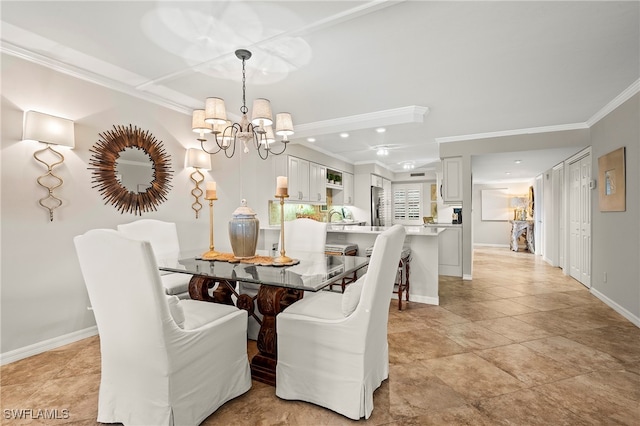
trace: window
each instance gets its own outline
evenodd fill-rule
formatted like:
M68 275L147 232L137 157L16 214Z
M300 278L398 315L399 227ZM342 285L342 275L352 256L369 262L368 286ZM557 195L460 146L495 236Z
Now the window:
M406 184L394 185L393 190L393 224L403 224L407 225L414 224L422 224L422 220L423 188L422 184L417 183L415 184Z

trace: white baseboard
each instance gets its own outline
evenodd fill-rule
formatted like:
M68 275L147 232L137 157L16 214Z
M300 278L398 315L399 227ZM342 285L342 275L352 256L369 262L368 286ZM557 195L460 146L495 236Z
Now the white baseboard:
M474 243L473 246L476 247L487 247L504 248L508 248L511 246L508 244L500 244L480 243Z
M595 296L617 312L623 316L635 325L640 328L640 317L633 314L597 290L593 288L590 288L590 292Z
M50 339L40 342L21 348L0 354L0 365L4 365L63 346L98 334L97 326L93 326L88 328Z
M462 279L465 280L472 280L472 275L470 274L463 274Z

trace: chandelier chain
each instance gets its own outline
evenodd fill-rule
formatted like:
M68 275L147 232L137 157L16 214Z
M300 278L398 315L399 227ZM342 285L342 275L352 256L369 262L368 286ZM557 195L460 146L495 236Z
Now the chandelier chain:
M246 77L245 64L245 60L243 57L242 62L242 72L243 78L242 76L243 97L243 104L240 110L242 114L246 114L248 112L248 108L246 106Z

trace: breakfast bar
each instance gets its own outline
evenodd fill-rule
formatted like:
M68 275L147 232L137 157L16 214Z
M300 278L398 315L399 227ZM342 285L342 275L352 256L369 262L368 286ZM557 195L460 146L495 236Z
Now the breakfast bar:
M415 302L438 305L439 249L438 242L440 234L445 231L445 227L405 226L406 235L404 245L411 249L411 277L410 300ZM389 227L329 224L327 231L327 245L343 245L347 243L358 247L358 256L364 256L367 248L373 246L376 236ZM278 241L279 228L261 228L262 245L267 248Z
M410 300L417 302L438 305L438 277L439 273L438 256L438 238L445 228L416 226L405 226L406 236L404 246L411 248L411 277ZM328 229L327 242L342 242L346 241L358 245L358 254L363 255L368 247L372 246L378 234L384 231L388 227L370 226L338 225L330 225Z

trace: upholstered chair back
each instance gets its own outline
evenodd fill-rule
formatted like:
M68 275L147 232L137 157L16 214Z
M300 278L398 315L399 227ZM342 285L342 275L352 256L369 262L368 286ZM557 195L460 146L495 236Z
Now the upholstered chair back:
M306 218L300 218L292 221L287 221L284 223L285 237L285 249L287 253L299 251L302 252L324 252L326 243L327 222L320 222Z
M179 240L175 223L161 221L153 219L141 219L130 223L118 225L117 229L129 238L139 240L150 242L157 261L160 266L174 266L178 259L180 251Z

